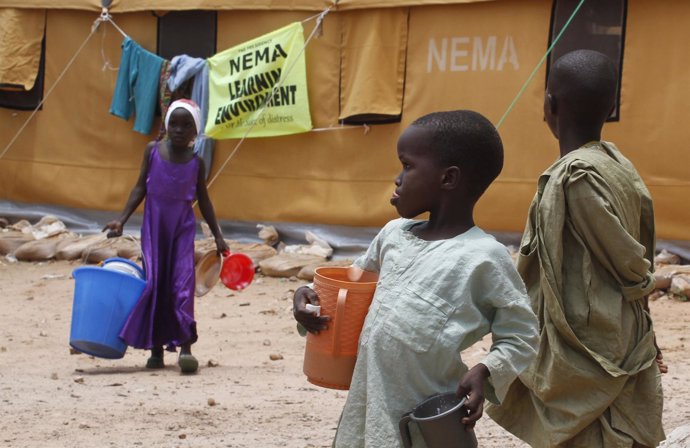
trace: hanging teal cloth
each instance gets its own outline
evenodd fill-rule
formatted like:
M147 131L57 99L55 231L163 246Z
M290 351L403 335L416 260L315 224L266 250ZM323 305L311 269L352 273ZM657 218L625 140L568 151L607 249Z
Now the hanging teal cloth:
M159 82L162 65L164 60L160 57L144 49L134 41L127 37L123 40L120 67L110 108L110 113L126 120L135 112L134 130L143 134L150 134L155 113Z

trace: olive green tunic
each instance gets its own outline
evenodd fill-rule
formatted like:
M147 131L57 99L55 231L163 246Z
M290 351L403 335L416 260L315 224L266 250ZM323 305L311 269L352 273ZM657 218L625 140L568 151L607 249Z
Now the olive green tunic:
M653 290L654 222L651 196L632 164L609 142L592 142L564 156L550 167L539 179L537 193L530 208L527 227L521 243L518 265L540 323L541 340L537 358L511 387L501 406L488 406L488 414L501 425L534 447L574 446L589 447L631 447L634 441L647 446L656 446L664 437L661 420L663 399L650 316L643 308L643 298Z

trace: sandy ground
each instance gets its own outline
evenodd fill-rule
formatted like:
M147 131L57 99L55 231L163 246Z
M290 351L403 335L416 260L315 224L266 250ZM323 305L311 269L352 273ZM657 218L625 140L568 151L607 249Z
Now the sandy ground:
M311 386L302 373L304 339L297 335L291 313L291 293L304 282L258 276L248 289L237 294L219 285L208 295L196 301L200 341L193 347L202 367L196 376L180 376L174 353L167 357L168 368L156 372L144 369L147 353L129 349L123 359L114 361L70 354L68 344L74 283L70 276L77 263L60 262L7 264L0 262L0 447L282 447L286 448L329 447L347 393ZM672 370L663 378L666 401L664 424L667 432L690 421L690 347L686 343L690 321L690 304L663 299L651 304L657 328L657 336ZM478 425L479 446L508 448L525 446L484 417ZM485 341L471 349L466 359L478 359L489 344ZM271 360L272 355L281 355L283 359Z

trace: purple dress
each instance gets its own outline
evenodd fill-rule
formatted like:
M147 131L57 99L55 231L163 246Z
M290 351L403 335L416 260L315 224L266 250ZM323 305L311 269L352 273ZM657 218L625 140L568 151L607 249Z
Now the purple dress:
M196 222L192 206L196 193L199 165L197 156L185 164L177 164L161 159L156 141L150 155L146 184L146 196L141 235L142 254L147 284L119 336L128 344L134 348L147 349L166 345L168 350L174 351L177 346L197 341L196 323L194 317L194 296L195 282L194 259L194 245Z

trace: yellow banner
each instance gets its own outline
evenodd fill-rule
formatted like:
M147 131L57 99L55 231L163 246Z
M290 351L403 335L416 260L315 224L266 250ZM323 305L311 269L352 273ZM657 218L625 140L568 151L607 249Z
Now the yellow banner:
M215 139L242 138L251 127L248 137L266 137L306 132L312 128L307 91L305 58L303 48L304 44L303 27L299 21L287 26L217 54L208 59L209 67L209 108L205 133Z

